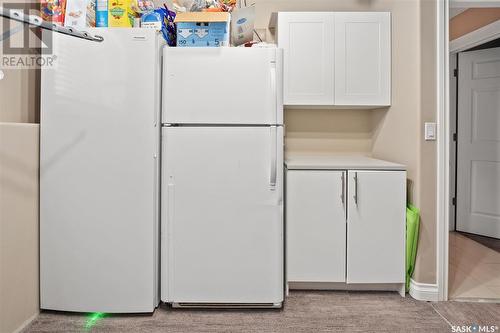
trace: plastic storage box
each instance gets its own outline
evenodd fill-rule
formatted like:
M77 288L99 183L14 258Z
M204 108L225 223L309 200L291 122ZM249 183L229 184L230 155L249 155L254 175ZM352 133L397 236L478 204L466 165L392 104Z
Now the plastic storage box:
M212 47L229 46L229 34L230 14L226 12L189 12L185 13L178 13L175 19L175 22L177 26L177 47Z

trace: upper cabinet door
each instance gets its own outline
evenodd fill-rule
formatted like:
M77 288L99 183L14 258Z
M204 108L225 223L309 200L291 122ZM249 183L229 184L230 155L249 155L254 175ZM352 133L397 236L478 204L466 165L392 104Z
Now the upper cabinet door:
M391 104L391 17L389 12L335 12L335 104L349 106L383 106Z
M280 12L278 18L278 29L277 34L278 46L284 50L284 105L334 105L334 13L322 12Z

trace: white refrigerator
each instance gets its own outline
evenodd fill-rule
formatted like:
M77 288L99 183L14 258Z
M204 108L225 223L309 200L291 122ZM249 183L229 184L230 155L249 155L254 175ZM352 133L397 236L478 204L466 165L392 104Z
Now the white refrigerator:
M117 313L152 312L159 303L159 173L161 78L161 36L151 29L88 29L105 38L101 43L74 38L60 34L44 35L44 40L52 40L55 67L43 67L41 77L40 224L40 292L42 309L85 312L102 312Z
M282 51L275 48L165 48L163 70L162 139L161 300L178 307L281 307L284 295L283 192L283 129L282 80Z

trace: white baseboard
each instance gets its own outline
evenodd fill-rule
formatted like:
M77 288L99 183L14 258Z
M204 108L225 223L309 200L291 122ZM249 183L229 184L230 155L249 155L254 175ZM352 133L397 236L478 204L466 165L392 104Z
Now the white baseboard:
M38 312L36 313L25 321L16 329L11 333L19 333L23 330L34 320L38 317L39 313Z
M359 283L355 284L348 284L344 282L297 282L289 281L287 284L287 289L294 290L339 290L362 291L396 291L403 297L405 297L405 283L384 283L362 284Z
M422 301L438 301L439 299L438 287L437 284L432 284L420 283L415 281L411 278L410 284L410 288L409 293L414 299Z

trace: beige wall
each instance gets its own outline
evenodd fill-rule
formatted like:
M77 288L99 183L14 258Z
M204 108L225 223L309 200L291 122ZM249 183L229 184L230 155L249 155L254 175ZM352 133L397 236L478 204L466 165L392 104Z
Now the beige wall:
M435 54L434 44L436 39L435 12L436 0L340 0L336 1L320 0L303 1L295 0L256 0L256 28L260 30L267 27L270 15L274 11L392 11L392 104L389 108L374 110L286 110L285 115L287 151L307 150L341 152L349 151L370 154L375 157L405 164L408 168L409 188L409 199L422 210L421 231L415 276L416 281L424 283L436 283L436 212L435 203L436 189L435 185L436 163L435 142L424 142L422 136L423 121L436 121L435 79ZM265 36L268 41L272 41L274 37L267 31Z
M489 24L494 22L500 19L500 8L470 8L454 17L450 21L449 32L450 36L450 40L453 40L478 29Z
M299 110L291 109L285 111L286 135L286 151L292 151L296 152L305 151L325 151L348 152L356 152L370 154L372 146L372 136L373 126L370 111L364 110Z
M34 123L39 122L39 71L23 69L3 69L4 78L0 82L0 333L9 333L17 330L37 315L39 308L39 286L38 201L39 125ZM13 42L21 42L23 35L19 33L11 37ZM0 18L0 36L5 19Z
M39 81L40 77L39 70L17 69L3 69L4 77L0 82L0 122L11 122L34 123L39 122ZM20 32L10 37L13 43L21 43L24 35ZM0 36L3 31L3 24L6 19L0 17ZM0 54L2 54L2 50L0 45ZM12 44L15 45L23 45L21 44ZM0 0L0 4L3 2Z
M39 238L38 215L38 179L39 151L38 140L39 126L34 124L0 123L0 333L10 333L17 329L36 315L39 310L39 301L38 242Z
M437 79L436 56L437 18L435 1L421 1L421 24L420 29L421 39L421 83L421 100L419 120L420 127L418 132L419 144L419 171L420 185L417 202L421 211L421 225L417 259L414 279L419 282L428 283L435 283L436 277L436 235L437 231L436 214L437 190L437 153L435 141L425 141L423 137L423 123L428 122L436 122L437 112Z

